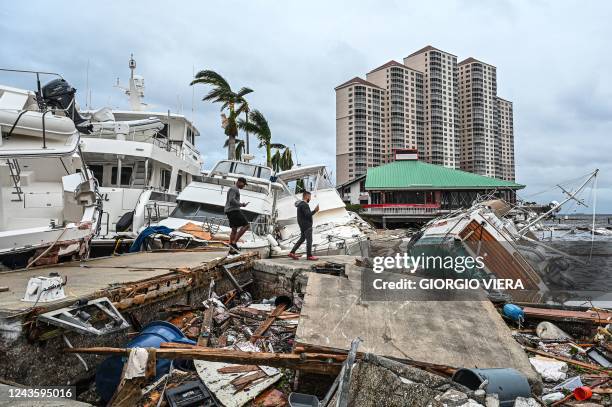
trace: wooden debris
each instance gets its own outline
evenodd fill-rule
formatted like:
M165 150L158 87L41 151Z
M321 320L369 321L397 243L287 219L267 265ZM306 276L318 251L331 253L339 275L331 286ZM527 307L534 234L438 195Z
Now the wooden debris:
M270 327L274 322L278 316L282 314L285 310L288 305L283 303L278 305L270 314L270 315L257 329L253 334L250 340L254 344L258 339L262 337L263 335Z
M245 375L244 375L232 380L230 383L238 389L242 389L254 381L267 376L265 372L258 370L258 371Z
M256 352L249 352L193 346L187 347L181 344L166 344L161 348L155 350L157 358L164 359L189 359L236 364L255 365L304 370L306 372L336 376L341 368L341 363L346 359L346 355L324 354L316 354L312 353L296 354ZM64 350L69 353L79 353L109 355L128 355L129 349L122 348L94 347L92 348L68 348ZM174 348L181 346L184 348Z
M234 373L241 373L255 371L260 370L258 366L254 365L236 365L232 366L228 366L221 368L217 369L217 372L225 374Z
M524 307L523 310L527 319L529 317L538 319L577 322L600 324L604 325L612 322L612 312L591 310L589 311L577 311L528 307Z
M213 326L213 320L214 308L213 304L210 304L209 308L205 311L199 335L196 345L204 347L208 346Z

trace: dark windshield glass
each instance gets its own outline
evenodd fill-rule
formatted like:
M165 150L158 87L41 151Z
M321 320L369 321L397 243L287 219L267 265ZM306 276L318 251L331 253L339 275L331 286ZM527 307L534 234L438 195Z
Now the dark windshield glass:
M180 201L172 213L171 217L187 219L204 222L207 221L212 221L216 219L226 220L226 217L223 206L213 205L188 201ZM250 212L243 209L242 211L249 222L253 222L258 215L257 213Z

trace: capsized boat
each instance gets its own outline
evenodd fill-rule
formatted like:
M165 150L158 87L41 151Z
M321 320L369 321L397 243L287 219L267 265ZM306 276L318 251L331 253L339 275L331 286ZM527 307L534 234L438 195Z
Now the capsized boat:
M588 296L594 301L598 299L610 305L609 295L602 295L597 283L591 284L582 280L588 276L592 279L606 278L603 270L596 264L591 264L588 249L582 255L578 249L572 256L560 248L574 247L574 242L566 242L570 245L555 245L538 239L533 228L544 218L557 211L562 205L571 200L584 203L575 197L597 174L597 169L573 192L563 190L567 197L562 202L556 202L546 211L537 216L517 222L512 204L499 199L476 202L468 209L456 211L450 214L434 219L425 225L411 240L408 249L413 256L424 254L439 256L470 256L475 259L479 257L483 263L483 267L464 267L465 270L445 270L444 278L452 276L456 278L499 279L516 282L520 280L522 288L507 290L514 301L525 302L540 302L553 301L568 304L570 299L582 298ZM421 268L425 274L439 272L434 268L429 270Z
M80 134L77 128L81 118L74 116L74 89L60 76L43 87L38 86L37 92L0 85L0 262L4 268L17 268L34 265L55 263L65 258L83 258L88 256L90 239L98 232L101 215L101 203L96 182L91 173L87 170L80 153ZM42 72L10 71L41 76ZM70 100L68 108L59 108L65 100Z

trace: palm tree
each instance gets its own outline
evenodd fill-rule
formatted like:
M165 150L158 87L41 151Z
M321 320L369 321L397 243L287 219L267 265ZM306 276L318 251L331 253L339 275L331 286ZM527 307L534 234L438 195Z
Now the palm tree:
M288 147L286 147L282 155L282 160L281 164L282 170L288 170L292 168L294 164L291 151Z
M227 137L228 159L234 160L236 156L236 140L238 132L237 120L240 114L249 109L244 96L254 91L252 89L243 87L237 92L233 91L227 81L219 74L211 70L202 70L197 73L191 85L200 83L209 85L213 88L204 96L203 101L210 101L214 103L222 103L221 108L222 112L227 109L228 115L222 114L222 126Z
M261 112L257 110L254 110L249 113L247 120L240 119L238 122L238 127L246 132L255 134L260 143L258 147L260 148L265 147L266 151L266 162L269 167L272 167L272 149L282 149L287 147L283 144L271 142L271 131L267 121Z
M278 148L275 153L272 157L270 166L276 171L281 171L288 170L292 168L294 163L292 157L291 151L287 146L284 150L282 154Z
M239 161L243 160L242 159L243 154L245 151L245 144L244 140L240 139L236 139L235 144L235 159ZM229 144L229 139L226 139L225 143L224 144L224 148L228 148Z

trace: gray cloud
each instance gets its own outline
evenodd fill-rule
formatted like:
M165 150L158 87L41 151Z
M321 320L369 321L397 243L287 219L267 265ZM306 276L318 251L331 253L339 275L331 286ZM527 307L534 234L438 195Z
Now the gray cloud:
M106 2L78 4L63 1L6 3L0 11L0 32L4 44L0 49L0 66L58 71L79 90L79 102L84 105L88 62L93 105L126 107L125 97L111 86L119 75L125 83L129 53L134 53L147 86L146 98L154 110L179 109L192 118L192 94L195 98L193 117L202 134L198 144L209 166L225 155L218 106L200 102L207 89L188 87L194 69L213 69L223 74L234 87L247 86L256 89L249 101L268 117L276 141L296 146L302 163L323 162L333 168L335 161L335 102L333 88L343 81L366 72L392 59L399 59L429 43L463 58L473 55L498 67L498 93L514 102L518 181L529 186L522 194L527 196L600 167L598 206L602 211L612 212L612 97L612 79L609 75L612 4L604 1L495 1L451 0L443 2L357 1L266 2L260 1ZM33 82L3 75L3 83L32 87ZM561 198L557 190L535 196L542 201Z

